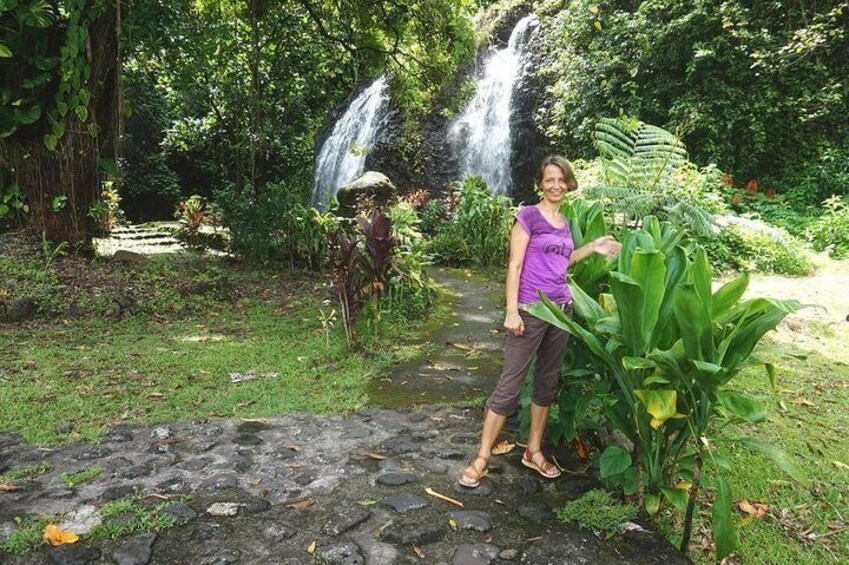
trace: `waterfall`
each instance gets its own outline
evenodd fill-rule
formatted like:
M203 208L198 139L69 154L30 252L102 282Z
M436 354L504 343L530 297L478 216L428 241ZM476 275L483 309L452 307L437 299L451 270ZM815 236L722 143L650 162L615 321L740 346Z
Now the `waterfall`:
M338 189L354 180L364 172L366 155L387 112L389 102L386 77L381 76L355 98L350 104L344 114L335 124L331 134L323 143L316 162L315 179L311 204L316 207L324 207L336 193Z
M478 79L475 96L452 126L449 135L454 153L458 156L462 177L482 176L495 193L509 195L512 191L511 156L512 149L510 125L511 101L516 80L520 76L522 49L529 35L530 30L538 25L538 18L532 14L521 19L512 31L507 47L493 52L486 57L483 76Z

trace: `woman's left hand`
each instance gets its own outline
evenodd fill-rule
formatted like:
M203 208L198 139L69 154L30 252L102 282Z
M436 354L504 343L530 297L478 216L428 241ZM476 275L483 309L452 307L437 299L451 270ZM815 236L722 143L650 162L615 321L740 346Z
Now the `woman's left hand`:
M608 256L615 256L621 251L621 244L611 236L607 235L593 241L593 251L600 254Z

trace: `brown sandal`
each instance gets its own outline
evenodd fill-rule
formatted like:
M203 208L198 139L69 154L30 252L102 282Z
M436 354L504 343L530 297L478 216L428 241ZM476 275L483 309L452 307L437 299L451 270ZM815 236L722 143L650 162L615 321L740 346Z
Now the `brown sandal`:
M463 472L458 479L458 483L464 487L475 488L479 485L482 479L487 476L488 472L487 466L489 458L478 455L475 458ZM475 464L478 460L482 460L484 463L483 469L479 471Z
M527 467L536 471L543 477L551 479L559 477L561 475L561 471L554 465L548 461L542 451L538 451L532 452L526 449L522 458L522 464Z

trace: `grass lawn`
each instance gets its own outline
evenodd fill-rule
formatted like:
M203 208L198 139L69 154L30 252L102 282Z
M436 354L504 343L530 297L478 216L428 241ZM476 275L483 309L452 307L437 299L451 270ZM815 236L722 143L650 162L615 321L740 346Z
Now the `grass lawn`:
M21 433L29 443L52 444L83 439L94 440L106 429L120 423L149 423L217 417L255 418L294 412L324 413L354 410L365 405L369 381L404 351L390 346L386 338L370 349L350 350L339 318L326 334L321 319L334 308L326 276L242 267L224 260L169 256L140 265L67 257L45 269L24 247L12 247L12 253L0 258L0 296L4 288L23 289L36 300L43 313L35 321L0 327L0 430ZM111 288L135 297L134 311L121 319L107 316ZM86 315L75 319L61 313L70 304L82 305Z

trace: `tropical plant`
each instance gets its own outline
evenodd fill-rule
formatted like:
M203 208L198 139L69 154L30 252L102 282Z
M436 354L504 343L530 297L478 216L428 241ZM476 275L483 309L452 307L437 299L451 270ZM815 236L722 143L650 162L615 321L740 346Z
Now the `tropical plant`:
M455 266L470 265L481 267L504 266L507 261L509 233L513 218L514 210L508 198L493 194L483 179L479 177L470 177L463 182L455 197L450 191L443 210L448 218L437 230L437 234L432 241L431 251L439 262ZM438 211L434 208L434 215Z
M837 196L833 196L822 202L826 212L809 226L808 236L815 250L820 251L827 250L830 256L836 259L841 259L849 256L849 206L844 198Z
M104 185L101 198L93 204L90 209L89 214L95 221L101 233L106 234L110 233L116 226L126 223L126 219L120 206L121 198L112 181L107 181Z
M686 148L679 138L663 129L631 118L602 118L597 122L593 137L594 142L600 154L604 173L602 186L590 187L587 192L590 196L609 199L615 211L623 214L626 222L636 225L646 216L654 215L662 219L671 221L680 229L690 229L697 233L708 233L712 222L711 214L706 207L700 191L692 190L699 175L694 175L694 166L689 162Z
M593 299L579 286L572 284L575 309L580 321L574 321L544 297L528 311L565 330L589 349L603 378L610 380L615 402L604 403L607 424L625 435L635 445L632 452L610 445L599 459L601 477L623 486L626 493L634 494L649 513L655 514L663 500L686 512L682 549L687 550L694 507L698 501L705 460L712 457L709 437L718 424L756 423L766 418L763 403L732 388L733 377L747 364L758 360L751 355L759 340L788 314L799 308L798 302L760 298L741 301L749 279L744 273L712 292L712 271L705 252L699 249L691 260L681 245L675 243L675 232L652 216L644 219L644 227L624 236L616 270L610 272L610 292ZM720 473L718 495L714 504L714 533L718 557L726 556L735 545L728 485ZM737 442L773 456L782 468L797 479L805 481L805 473L784 453L748 438L737 438ZM680 475L693 482L688 494L673 486Z

